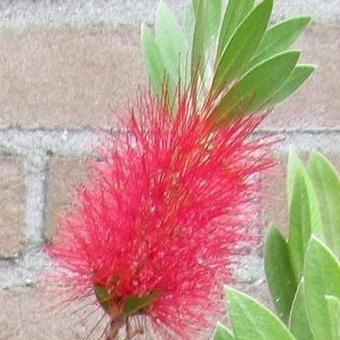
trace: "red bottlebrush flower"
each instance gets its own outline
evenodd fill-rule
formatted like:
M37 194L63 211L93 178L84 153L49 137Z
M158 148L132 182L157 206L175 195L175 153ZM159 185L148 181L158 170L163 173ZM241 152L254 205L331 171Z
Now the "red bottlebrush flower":
M197 110L192 99L180 98L174 111L168 102L159 103L150 96L141 98L127 125L128 134L111 135L102 151L101 160L90 163L91 175L88 183L77 190L74 206L62 220L59 232L53 244L48 247L48 252L60 267L64 269L61 275L62 283L69 289L72 299L84 299L93 295L110 317L112 336L121 325L136 321L140 328L151 329L151 333L161 337L196 339L200 331L214 324L223 309L223 298L222 284L231 281L231 265L239 243L249 239L249 229L255 222L254 214L258 208L255 201L258 191L258 181L255 175L273 165L268 156L269 143L250 136L263 118L254 116L241 119L228 126L216 129L207 109Z

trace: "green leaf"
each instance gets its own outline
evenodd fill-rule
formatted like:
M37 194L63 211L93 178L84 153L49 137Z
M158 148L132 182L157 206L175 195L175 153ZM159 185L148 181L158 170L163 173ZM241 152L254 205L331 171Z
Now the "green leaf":
M94 287L95 291L95 295L99 303L106 313L109 313L110 309L110 297L107 289L103 286L99 285L95 285Z
M294 183L289 183L289 187L288 191L292 190L294 192L288 194L291 198L289 217L289 230L288 245L290 257L295 276L297 280L300 280L303 269L305 252L308 246L310 238L312 233L319 234L321 233L321 219L315 192L310 179L306 170L302 163L295 153L291 152L289 158L289 174L288 179Z
M221 22L222 10L222 0L205 0L206 4L207 15L207 19L206 26L207 24L206 32L207 36L206 37L208 42L215 38L219 30Z
M325 157L318 153L314 153L311 158L308 165L308 171L310 175L318 197L323 225L324 227L323 231L327 245L334 251L336 255L340 258L340 181L339 176L333 166Z
M312 224L311 215L311 208L309 195L305 180L302 174L298 174L296 178L290 211L289 220L289 234L288 243L290 256L292 263L296 279L299 280L302 274L304 262L304 255L308 245L309 240L311 236L311 222Z
M291 310L290 314L289 323L289 328L292 333L297 340L313 340L314 338L311 332L308 320L307 315L305 304L305 300L304 296L305 294L304 281L302 278L297 289Z
M288 79L285 83L267 104L269 106L274 106L288 98L292 94L301 87L302 84L310 77L314 70L316 66L308 65L302 65L300 64L295 67L292 73Z
M191 77L196 80L199 74L203 74L207 67L206 60L206 55L219 29L221 17L222 7L221 0L196 0L191 6L196 8L195 12L196 20L193 38L192 56L191 65Z
M268 309L260 304L250 297L242 293L228 287L227 294L230 310L230 315L234 333L237 340L251 340L249 339L264 340L274 339L283 340L295 340L285 325Z
M214 340L231 340L235 339L231 331L222 325L223 324L218 323L214 334Z
M309 23L311 18L306 16L297 17L291 18L276 25L271 27L267 30L261 43L255 55L250 64L250 66L255 65L268 58L276 54L284 51L288 49L297 39Z
M297 174L304 170L304 166L302 162L296 153L293 149L290 149L289 152L288 156L287 175L287 188L288 206L292 205L291 204L292 199L293 195L293 189L295 182Z
M290 51L278 55L264 62L248 72L239 82L235 84L214 110L214 114L218 123L222 123L229 122L238 117L263 108L264 104L276 93L278 89L282 87L285 82L289 77L295 66L299 57L299 52L295 51Z
M124 303L122 310L122 312L126 315L130 315L134 314L139 311L140 311L149 307L155 299L159 296L159 292L152 292L148 294L143 296L141 296L133 295L128 297Z
M162 94L162 89L163 83L165 76L165 69L159 49L149 29L144 25L142 25L141 34L142 45L144 57L152 88L158 97L160 98Z
M290 261L288 247L286 241L278 229L271 227L268 232L265 244L265 252L264 259L266 276L273 302L280 318L286 323L288 322L290 311L297 287L297 286L292 267Z
M327 302L329 314L331 319L332 329L332 340L339 340L340 338L340 299L337 298L332 296L325 296Z
M215 96L222 92L228 83L238 77L241 76L249 61L254 54L262 39L268 23L271 13L273 4L273 0L264 0L251 12L237 29L230 42L224 50L217 66L213 80L212 87L212 92Z
M192 0L192 2L194 10L194 14L197 15L198 11L199 5L200 0Z
M189 44L192 44L195 26L196 20L196 16L194 6L194 2L198 2L196 1L188 1L186 6L185 15L184 25L184 29L187 39L189 42Z
M165 66L171 80L177 85L179 78L183 81L186 79L186 70L190 60L188 43L182 30L173 14L169 8L163 0L161 0L156 14L155 33L155 40L158 46Z
M313 185L312 181L303 163L297 154L294 150L295 149L291 149L290 148L288 157L287 184L287 188L288 204L290 207L293 195L293 191L297 175L303 175L307 186L308 186L309 191L315 196L315 200L317 199L315 189Z
M329 248L316 238L312 236L311 240L306 253L304 273L305 277L305 300L308 319L313 334L316 339L332 339L332 320L329 314L328 305L325 296L330 295L340 299L340 268L339 263L334 255Z
M198 73L201 73L204 66L205 58L206 31L205 22L207 21L206 2L205 0L198 0L198 7L196 17L196 23L194 32L193 45L192 50L191 73L192 77L198 76Z
M217 58L219 59L224 49L228 44L236 29L253 8L256 0L242 0L244 1L236 0L229 0L227 8L225 12L220 33L218 45Z

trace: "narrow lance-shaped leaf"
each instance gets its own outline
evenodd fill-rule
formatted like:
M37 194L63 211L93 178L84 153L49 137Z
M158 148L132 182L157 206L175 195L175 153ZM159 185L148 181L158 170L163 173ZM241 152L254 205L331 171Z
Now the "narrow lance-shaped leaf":
M222 10L222 0L205 0L206 4L207 15L207 19L206 26L207 24L206 33L206 39L208 44L214 39L219 31L221 22Z
M295 177L290 177L294 182L292 188L293 192L290 206L289 219L289 233L288 244L290 257L294 272L297 280L300 280L303 269L305 252L308 246L312 232L320 234L321 226L321 221L319 212L315 193L306 170L298 157L291 153L290 158L290 163L294 162L295 166L289 165L295 169Z
M286 99L297 90L298 90L305 81L310 77L316 67L312 65L302 65L300 64L295 67L292 73L288 79L285 83L274 95L268 102L266 105L270 106L274 106L278 104Z
M247 73L239 82L235 84L214 110L214 114L218 123L222 124L226 122L229 122L238 117L257 110L261 108L285 82L289 77L295 66L299 57L299 51L289 51L270 58Z
M195 15L197 15L198 11L199 5L200 0L192 0L193 7Z
M237 27L243 20L253 8L256 0L242 0L244 1L236 0L229 0L227 8L225 12L220 33L218 45L217 56L217 60L220 57L225 47L226 47L234 33Z
M158 46L165 66L171 80L177 84L179 78L183 81L186 77L186 71L188 64L188 59L189 47L185 35L173 14L169 8L163 0L161 0L156 14L155 33L155 40Z
M316 193L310 177L307 172L303 163L293 148L290 148L288 158L287 182L286 184L287 188L288 204L290 206L292 200L294 187L296 178L297 175L302 173L304 176L305 181L310 191L310 192L314 193L315 197Z
M235 339L231 331L222 325L223 324L218 323L214 334L214 340L233 340Z
M261 43L254 57L251 61L249 65L250 67L255 65L268 58L276 54L284 51L290 47L297 39L309 23L312 18L305 16L295 17L279 23L276 25L271 27L267 30Z
M141 35L143 50L144 57L150 79L151 85L157 96L160 98L162 94L162 89L163 83L165 76L165 67L162 60L159 49L149 29L144 25L142 24Z
M325 296L327 302L329 314L330 316L332 328L332 336L331 340L339 340L340 338L340 299L333 296Z
M207 20L206 4L206 0L198 0L198 7L196 17L196 21L193 40L192 54L191 69L191 74L194 80L201 72L204 66L205 58L205 46L206 40L205 31L206 29L205 24Z
M305 250L308 244L311 233L321 234L322 225L320 212L318 208L318 204L316 194L310 178L302 162L295 152L290 149L288 160L287 183L287 193L290 212L289 237L289 243L290 255L297 279L298 281L303 265L303 261ZM292 205L293 196L296 203L293 207Z
M339 176L333 166L325 157L318 153L314 153L311 158L308 165L308 171L312 179L313 184L316 190L320 207L321 215L324 228L323 230L327 245L334 251L336 255L340 258L340 181Z
M194 6L194 1L188 1L187 4L185 11L184 26L184 30L188 43L189 41L189 46L192 44L196 20L196 16Z
M247 340L251 339L262 340L274 339L287 340L294 340L294 338L285 325L268 309L260 304L250 297L233 289L229 288L227 291L227 297L229 304L231 321L236 339L241 340Z
M294 148L290 148L289 151L288 157L287 174L287 180L286 184L288 201L288 206L290 207L293 195L293 191L296 179L297 174L301 172L301 167L303 170L304 166L302 162L299 157L293 149Z
M232 80L240 76L241 76L249 61L254 54L260 43L266 30L271 13L273 4L273 0L265 0L255 7L237 29L230 42L223 52L217 66L213 80L211 91L215 96L222 92L227 84Z
M289 321L289 328L290 330L297 340L313 340L314 338L309 325L305 304L305 297L304 279L302 278L298 286L294 299L290 314Z
M280 318L286 323L288 322L290 311L297 287L297 286L294 274L290 261L288 247L286 241L278 229L271 227L268 232L265 244L265 257L264 255L266 277L270 290L273 302Z
M305 279L305 297L306 309L310 326L315 339L332 339L332 320L330 316L327 301L325 296L330 295L340 299L340 266L335 256L327 246L313 236L306 253L304 273Z

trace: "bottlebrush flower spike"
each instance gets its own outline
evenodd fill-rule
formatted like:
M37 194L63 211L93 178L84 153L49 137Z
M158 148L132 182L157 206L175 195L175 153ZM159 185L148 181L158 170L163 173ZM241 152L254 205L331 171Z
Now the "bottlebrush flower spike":
M260 116L248 116L219 129L215 129L208 104L201 111L196 107L194 97L188 94L178 98L176 113L166 99L160 102L148 94L140 97L137 107L131 111L131 118L126 126L128 134L110 135L99 160L90 164L91 177L88 183L78 189L74 205L67 216L62 219L58 235L47 251L63 270L58 278L70 295L71 300L82 300L96 296L95 303L104 309L110 320L106 339L113 339L122 325L127 325L127 338L131 338L133 325L139 331L149 331L149 336L157 338L196 339L205 328L213 325L223 309L223 290L221 283L230 282L233 256L238 253L240 243L251 240L249 228L253 226L258 207L255 201L260 186L256 175L273 165L268 156L269 142L249 137L262 120Z

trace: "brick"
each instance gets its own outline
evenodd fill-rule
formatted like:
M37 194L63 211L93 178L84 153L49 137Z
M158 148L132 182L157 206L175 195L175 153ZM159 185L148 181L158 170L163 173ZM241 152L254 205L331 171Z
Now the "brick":
M86 174L86 160L79 158L53 158L49 161L47 179L47 191L46 198L47 196L46 217L46 237L49 239L54 236L58 225L58 216L65 211L68 205L72 203L72 191L74 187L82 183L86 182L87 175Z
M80 304L76 302L72 303L73 307L67 307L62 310L60 305L56 305L50 294L46 295L46 292L39 288L17 288L0 292L0 303L1 307L0 320L0 339L21 340L33 339L36 340L43 340L47 339L52 340L81 340L86 338L93 339L99 339L108 319L104 318L96 328L93 334L90 336L91 331L102 316L101 311L91 316L90 315L93 310L90 304ZM273 308L270 299L268 290L266 285L263 281L262 283L244 284L233 284L234 287L253 297L270 308ZM210 334L205 338L211 338Z
M50 28L4 29L0 31L0 59L3 66L0 71L0 81L2 88L0 95L0 127L5 128L14 125L26 128L73 128L77 129L87 126L109 127L115 125L117 115L123 114L128 98L134 100L138 85L147 83L141 56L138 28L124 27L115 29L108 27L88 27L86 28ZM263 127L276 129L295 128L340 128L340 97L337 92L340 86L340 26L317 25L308 29L297 44L303 51L303 61L319 65L313 78L299 92L278 108L267 120Z
M3 26L20 26L18 27L33 25L41 26L52 25L60 26L81 25L90 24L95 26L102 25L113 25L137 23L144 21L150 22L154 20L154 14L159 1L153 0L127 0L123 1L119 0L88 0L85 2L82 0L72 0L72 7L67 1L49 2L44 1L10 0L2 0L0 3L0 24ZM301 0L294 2L287 0L276 0L274 8L274 20L281 19L295 15L308 14L312 16L314 21L319 22L331 22L335 23L340 21L340 10L338 4L338 0L329 0L325 1L317 0ZM181 16L187 0L167 0L166 2L174 9L176 15Z
M340 129L340 97L339 93L340 85L340 26L311 26L303 35L297 45L303 52L302 63L311 63L317 65L317 69L312 77L300 90L284 103L280 105L266 121L263 127L277 129L284 129L288 128L297 129L327 128Z
M263 201L264 207L263 220L266 226L274 225L280 229L288 237L288 207L286 189L287 155L279 159L279 165L272 174L265 176L263 183L264 188L263 190L264 196ZM340 154L334 153L330 153L325 155L333 164L340 174ZM306 153L298 155L305 161L308 161L308 155Z
M0 257L9 257L14 256L22 250L24 239L23 229L24 221L24 201L25 197L24 176L23 162L20 159L12 157L0 157L0 212Z
M116 29L99 27L78 29L74 28L42 28L29 28L25 30L5 29L0 30L0 59L1 63L0 76L1 89L0 94L0 128L5 128L12 125L28 128L73 128L77 129L87 126L99 126L106 127L114 125L117 115L124 111L128 96L133 98L138 86L146 79L142 64L138 30L133 28L124 28Z
M122 24L140 23L142 21L153 22L154 16L158 1L154 0L127 0L123 1L119 0L88 0L85 2L82 0L72 0L72 7L67 1L49 2L44 1L10 0L2 0L0 3L0 22L1 26L17 26L21 27L30 25L43 26L49 25L62 26L76 25L80 26L88 24L95 26L102 25L111 25L116 26ZM295 15L308 14L312 16L315 22L330 22L335 23L340 21L340 9L338 5L338 0L329 0L325 1L315 0L301 0L294 2L287 0L276 0L274 8L274 20L283 19ZM166 1L175 11L175 15L181 16L187 0L168 0Z
M5 291L0 291L0 303L1 307L0 320L0 339L21 340L33 339L36 340L43 340L47 339L54 340L80 340L86 338L99 320L102 315L97 313L89 317L90 312L93 311L89 303L86 310L84 306L73 302L73 307L62 310L60 304L56 305L54 299L51 300L51 294L47 295L42 289L32 288L19 288ZM104 328L106 320L104 319L97 328L95 332L88 339L99 339L100 335ZM75 314L73 312L78 310Z
M334 23L339 23L340 15L340 9L338 5L338 0L330 0L326 1L318 0L301 0L293 2L289 0L276 0L274 4L274 17L282 19L293 16L300 15L311 15L313 22Z

